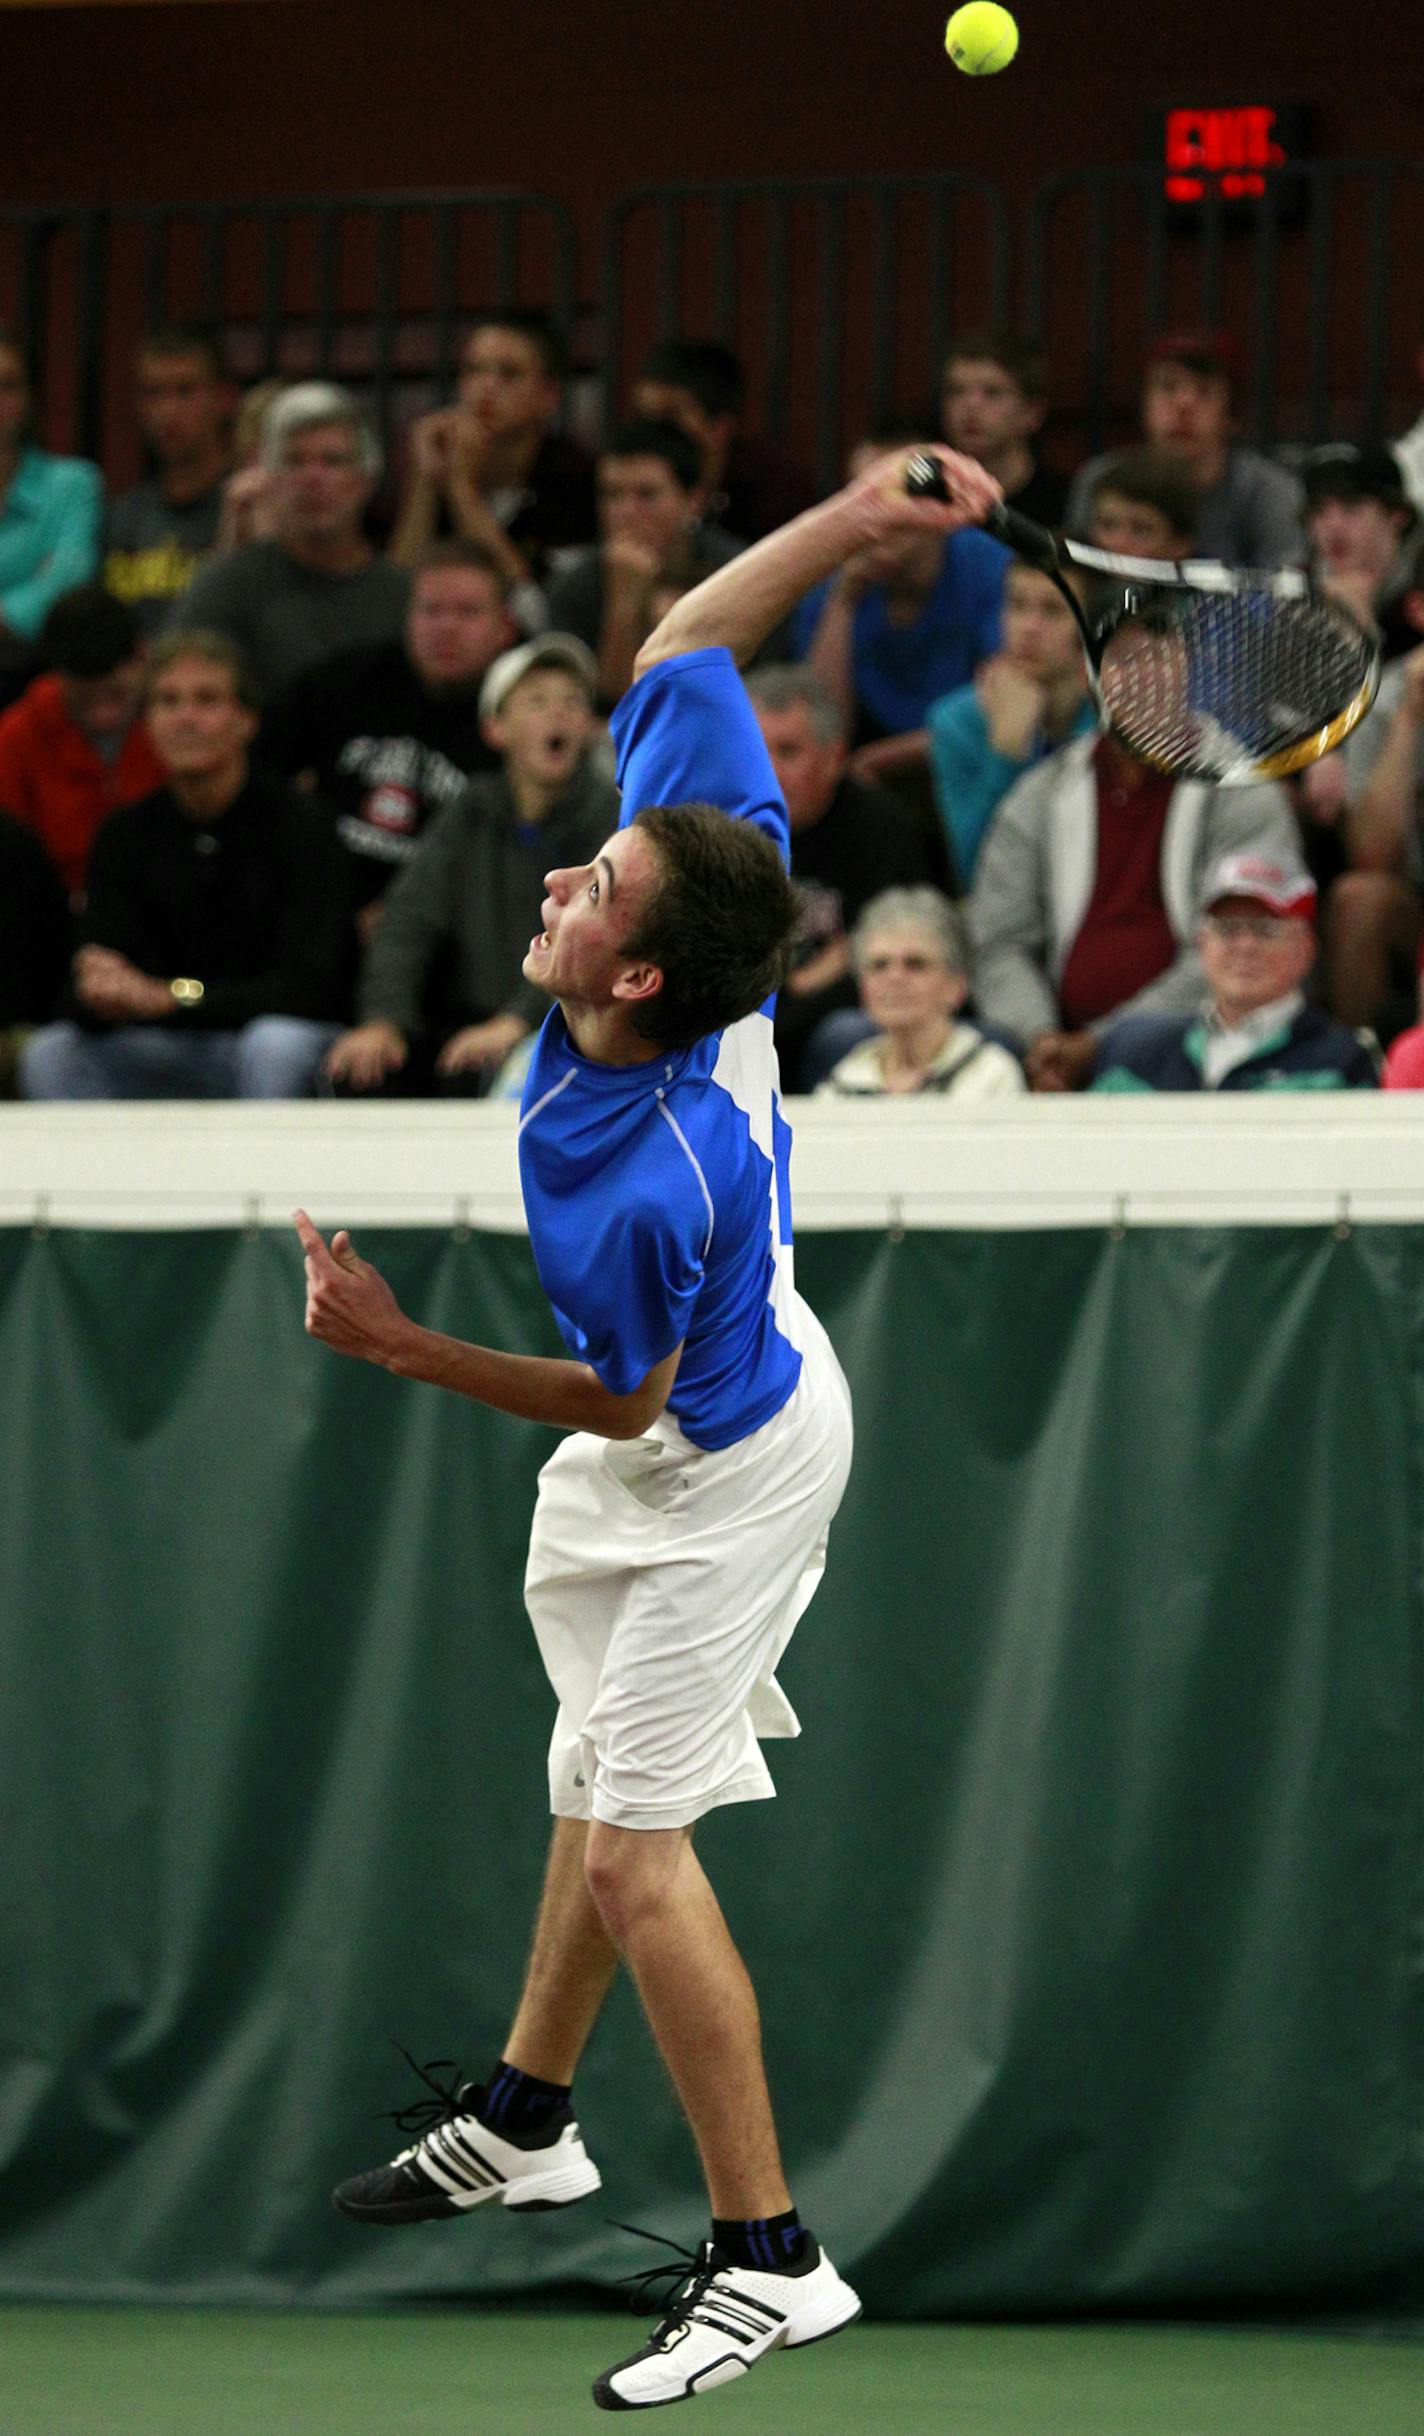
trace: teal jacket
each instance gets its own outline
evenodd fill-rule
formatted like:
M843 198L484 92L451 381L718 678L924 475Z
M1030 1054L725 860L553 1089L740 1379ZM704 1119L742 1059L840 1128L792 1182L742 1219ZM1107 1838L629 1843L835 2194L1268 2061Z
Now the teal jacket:
M102 512L102 478L98 467L84 460L59 457L32 446L22 450L16 471L0 506L0 615L11 630L30 641L36 636L50 607L62 594L95 578L99 567Z
M1216 1088L1227 1093L1254 1090L1327 1090L1376 1087L1378 1080L1377 1066L1367 1047L1346 1026L1307 1006L1280 1029L1260 1040L1254 1054L1230 1070ZM1206 1026L1202 1018L1130 1017L1110 1027L1102 1038L1091 1088L1097 1091L1199 1091L1209 1088L1205 1078Z

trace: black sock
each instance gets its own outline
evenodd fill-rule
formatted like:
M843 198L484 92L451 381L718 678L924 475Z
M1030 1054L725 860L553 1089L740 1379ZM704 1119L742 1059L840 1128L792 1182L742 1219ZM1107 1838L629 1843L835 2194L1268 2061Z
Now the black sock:
M478 2118L486 2127L512 2140L543 2130L563 2114L569 2114L570 2086L550 2083L526 2073L501 2059L490 2079L478 2106Z
M810 2238L794 2206L783 2213L769 2218L746 2220L713 2220L712 2236L715 2247L734 2264L776 2272L788 2272L800 2264L807 2252Z

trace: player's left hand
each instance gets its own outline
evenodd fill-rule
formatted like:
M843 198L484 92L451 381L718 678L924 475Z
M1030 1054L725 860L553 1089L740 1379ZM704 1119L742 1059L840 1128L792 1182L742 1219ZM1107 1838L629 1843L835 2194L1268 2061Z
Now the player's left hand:
M339 1352L386 1366L401 1346L410 1326L386 1280L374 1266L357 1256L347 1230L338 1230L329 1246L304 1210L297 1209L292 1216L305 1256L306 1286L305 1330Z

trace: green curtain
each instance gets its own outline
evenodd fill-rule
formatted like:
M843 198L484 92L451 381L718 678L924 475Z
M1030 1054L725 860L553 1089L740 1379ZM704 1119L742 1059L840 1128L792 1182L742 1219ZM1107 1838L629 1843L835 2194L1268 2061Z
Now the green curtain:
M858 1454L827 1577L782 1670L805 1735L772 1751L780 1801L712 1817L699 1841L757 1981L795 2196L874 2309L907 2315L1294 2301L1417 2272L1424 2235L1424 1633L1421 1629L1424 1269L1413 1231L1378 1228L806 1236L799 1280L831 1330L856 1392ZM543 1751L552 1712L519 1597L534 1478L552 1437L337 1359L302 1335L300 1261L287 1234L0 1234L0 2297L372 2300L602 2285L643 2260L610 2216L691 2240L702 2217L691 2147L626 1987L618 1988L580 2076L579 2109L606 2191L569 2214L371 2232L330 2212L330 2184L400 2145L381 2112L417 2094L389 2040L480 2073L497 2053L520 1971L545 1842ZM367 1229L360 1240L412 1311L439 1327L515 1349L557 1349L522 1239Z

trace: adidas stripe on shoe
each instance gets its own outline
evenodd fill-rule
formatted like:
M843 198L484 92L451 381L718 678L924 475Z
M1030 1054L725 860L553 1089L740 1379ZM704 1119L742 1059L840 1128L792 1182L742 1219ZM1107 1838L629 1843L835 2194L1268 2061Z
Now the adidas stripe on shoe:
M515 2142L485 2127L476 2111L484 2092L472 2083L448 2090L433 2082L440 2098L403 2111L403 2128L413 2128L412 2114L437 2117L421 2137L386 2164L343 2181L332 2195L335 2208L354 2221L390 2224L424 2221L461 2214L488 2201L514 2212L546 2210L571 2204L601 2188L601 2175L584 2148L578 2125L566 2108L542 2130Z
M860 2300L817 2247L796 2272L775 2273L732 2264L708 2242L701 2246L670 2309L648 2344L606 2372L593 2386L593 2400L605 2410L656 2407L696 2396L740 2376L774 2350L796 2348L838 2332L861 2315Z

